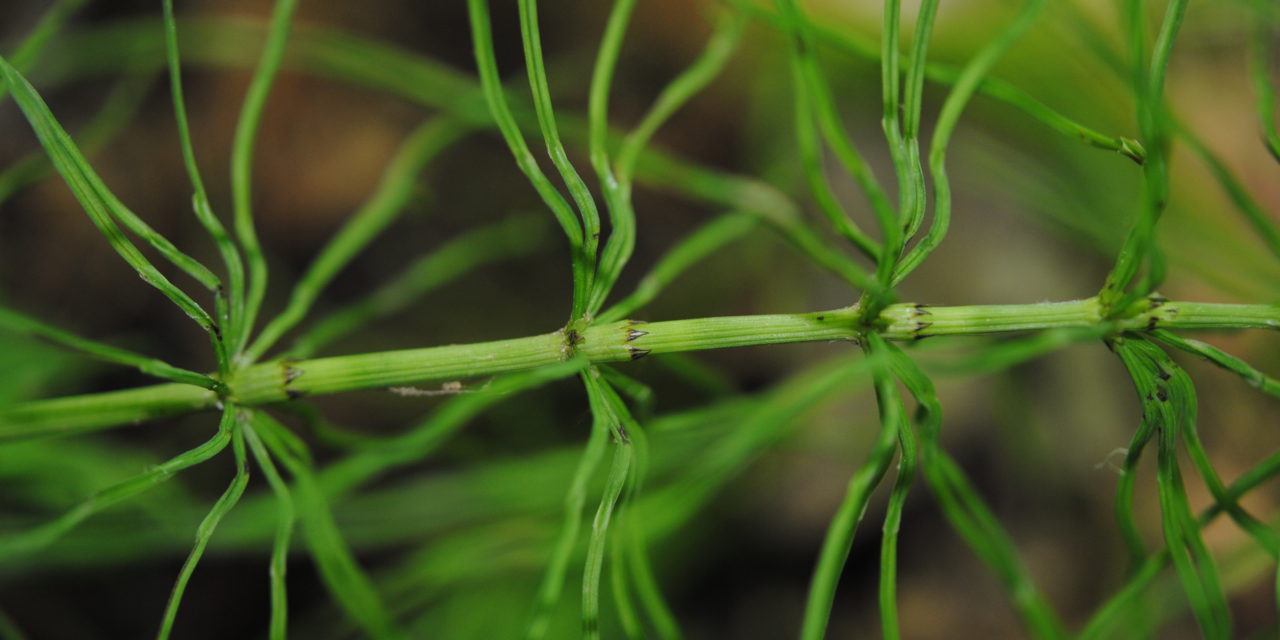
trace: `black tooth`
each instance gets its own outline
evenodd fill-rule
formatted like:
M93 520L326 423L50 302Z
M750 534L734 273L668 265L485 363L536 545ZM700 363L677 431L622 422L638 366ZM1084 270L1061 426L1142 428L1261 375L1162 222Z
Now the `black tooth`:
M635 329L628 329L626 341L630 342L638 338L648 334L648 332Z
M640 349L632 346L626 347L630 353L630 358L632 361L637 360L651 353L651 350L647 349Z

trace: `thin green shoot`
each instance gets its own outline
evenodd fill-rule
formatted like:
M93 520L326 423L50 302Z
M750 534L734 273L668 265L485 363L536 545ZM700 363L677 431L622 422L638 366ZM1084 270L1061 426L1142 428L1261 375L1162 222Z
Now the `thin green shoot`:
M573 283L573 309L570 315L571 322L582 316L586 309L587 297L594 275L586 252L583 226L566 201L538 166L510 109L499 75L494 52L487 0L468 0L468 12L471 26L474 51L482 90L492 116L521 170L553 214L569 241L572 259Z
M102 361L134 367L143 373L176 382L194 385L224 394L228 388L222 381L207 375L173 366L161 360L107 344L83 338L22 313L0 306L0 329L44 339L71 350Z
M1179 122L1176 126L1178 137L1186 144L1188 148L1208 169L1234 206L1244 217L1273 255L1280 259L1280 230L1273 215L1266 211L1241 183L1232 171L1225 164L1218 155L1209 148L1202 138Z
M1208 638L1225 638L1230 636L1230 616L1218 576L1190 510L1178 463L1178 446L1191 416L1186 412L1195 407L1194 392L1160 362L1168 357L1152 344L1140 338L1113 340L1113 350L1121 359L1133 380L1144 409L1143 429L1153 431L1157 444L1157 483L1165 541L1178 576L1202 632Z
M276 498L276 513L277 523L273 541L269 572L271 608L268 640L287 640L288 610L287 587L286 581L289 550L295 523L296 511L291 491L281 476L264 444L256 433L250 421L241 425L250 450Z
M1272 66L1276 56L1275 36L1273 30L1275 12L1271 10L1271 15L1267 15L1267 4L1259 1L1254 24L1249 35L1249 60L1248 69L1255 96L1256 106L1259 116L1264 144L1271 154L1280 163L1280 136L1277 132L1276 115L1276 86L1272 76Z
M91 154L119 134L137 113L154 79L154 74L147 72L129 72L115 82L103 103L91 119L73 138L80 140L79 147L86 154ZM41 151L26 155L0 172L0 203L7 201L17 192L41 179L53 168L48 155Z
M1030 0L1012 22L974 56L966 66L944 102L930 142L929 168L934 187L934 215L930 229L918 244L914 246L900 262L891 283L896 286L922 262L941 242L948 230L951 213L951 192L945 166L946 149L962 112L978 86L994 65L1030 28L1046 4L1044 0Z
M1064 639L1068 637L1065 627L1033 582L1026 568L1017 556L1016 546L959 467L941 447L940 430L942 420L941 405L932 382L907 355L895 345L889 343L885 350L894 374L918 403L916 420L920 437L920 467L927 483L952 527L970 547L996 574L1029 633L1035 638Z
M288 430L262 411L253 411L252 426L270 453L287 468L294 480L293 495L307 546L325 584L344 611L368 635L378 640L403 637L390 611L370 578L359 565L339 530L329 507L328 498L313 470L310 462L298 456L283 434Z
M163 463L94 494L52 521L25 532L0 539L0 559L34 553L52 543L90 517L120 502L153 488L184 469L207 461L223 450L232 440L233 427L236 418L230 409L224 409L217 433L208 441L176 456Z
M525 636L529 640L540 640L546 637L557 604L560 598L573 554L576 549L586 501L588 484L594 475L604 455L609 436L609 427L602 412L593 415L593 421L586 445L576 467L564 500L564 519L537 593L535 610Z
M634 455L634 450L628 432L639 429L625 412L625 408L612 390L597 372L589 369L581 375L594 414L598 412L604 415L601 421L611 434L615 444L613 460L599 505L593 519L584 569L582 610L583 636L589 640L598 640L600 636L599 620L600 610L599 593L605 553L613 513L629 477Z
M1153 338L1178 349L1201 357L1226 370L1236 374L1251 386L1269 395L1280 397L1280 381L1265 374L1244 361L1202 341L1183 337L1165 330L1158 330L1151 333Z
M429 292L489 263L522 258L545 245L546 227L542 217L522 215L463 233L437 249L423 255L381 285L366 297L322 316L297 338L287 352L288 358L303 359L311 357L321 349L336 340L358 330L374 319L388 317L400 311Z
M624 138L618 150L614 164L617 180L628 192L635 175L637 161L658 129L695 95L711 83L723 70L739 46L746 24L745 12L733 10L718 13L713 31L704 49L697 59L668 84L659 94L641 120Z
M810 584L800 637L806 640L819 640L825 636L839 578L845 567L856 530L865 512L871 494L880 483L894 457L900 434L905 427L906 416L896 384L887 366L882 365L871 370L880 416L881 428L866 460L852 475L844 497L830 522ZM868 334L864 348L869 355L881 355L887 347L883 341L873 334Z
M794 100L793 112L798 151L810 191L818 207L838 234L846 239L871 260L877 261L881 247L861 229L837 200L823 165L823 150L820 146L818 118L820 113L830 118L835 112L830 93L813 57L812 46L807 35L799 25L798 9L793 0L779 0L779 10L783 15L791 43L789 54ZM845 133L838 129L835 136L845 140ZM837 128L842 129L837 120L833 119ZM881 192L880 200L887 206ZM854 151L855 157L865 165Z
M1187 0L1173 0L1167 7L1164 21L1154 44L1149 69L1143 69L1145 32L1140 2L1127 2L1131 54L1134 60L1134 92L1137 99L1138 122L1148 153L1143 167L1145 180L1141 207L1099 295L1108 310L1108 315L1118 313L1134 301L1148 294L1149 290L1138 289L1127 291L1155 242L1156 227L1164 210L1169 192L1168 164L1170 121L1163 94L1164 80L1175 38L1186 10Z
M378 186L365 202L336 233L313 260L295 286L284 310L267 324L257 338L243 353L247 361L257 361L288 331L302 322L321 293L344 268L399 216L412 196L418 177L424 166L468 132L470 128L449 119L431 119L418 127L405 139L385 170Z
M13 52L8 57L10 62L16 69L25 72L34 62L52 39L62 28L76 11L85 4L88 0L59 0L48 9ZM8 91L8 81L0 86L0 102L2 102Z
M635 5L636 0L616 0L606 23L600 47L593 68L588 99L588 151L591 163L598 177L611 228L601 255L596 279L590 291L586 311L588 319L599 311L634 249L635 239L635 216L631 202L629 189L619 182L611 165L608 150L608 96L611 90L613 75L630 18Z
M232 280L233 289L230 294L234 306L242 309L230 330L229 340L232 352L238 359L242 349L246 347L267 287L267 265L255 227L252 209L252 164L258 131L269 95L282 61L297 0L277 0L274 6L265 44L244 99L238 119L233 139L230 170L235 234L245 255L248 279L247 288L243 291L233 290L237 283Z
M191 137L182 84L177 27L173 11L173 0L163 0L163 13L166 55L174 113L184 162L193 190L193 209L197 218L216 245L225 265L232 292L239 292L243 287L244 277L244 264L239 252L223 225L212 210L204 183L200 173ZM221 310L218 314L219 325L232 328L236 322L233 318L240 314L239 306L242 302L235 293L228 299L225 291L220 286L215 292L215 304ZM230 363L227 357L219 357L220 374L229 374Z
M134 268L142 279L159 290L189 316L209 332L216 346L220 344L218 326L202 307L160 273L124 234L112 218L116 218L155 247L172 262L211 290L217 290L219 279L193 259L180 253L166 240L157 234L112 196L31 85L6 61L0 56L0 73L55 166L92 221L107 238L112 247Z
M598 315L595 321L601 323L617 321L627 318L653 300L675 279L710 254L732 243L756 227L756 220L747 214L736 212L721 215L684 237L661 257L651 270L641 279L632 293Z
M904 417L898 424L898 449L900 453L896 479L888 503L882 529L883 534L880 561L879 602L883 640L897 640L901 637L897 606L897 543L905 502L910 488L914 481L918 455L914 432L908 420Z
M938 4L936 0L928 0L923 2L915 19L915 31L911 39L910 68L906 77L901 115L896 111L892 115L901 118L901 142L897 141L897 127L887 127L895 168L899 177L899 206L905 238L913 237L924 222L924 211L928 204L928 197L924 187L924 168L920 164L920 123L924 102L924 70L928 63L929 42L933 34L933 19L938 15ZM887 282L888 276L883 265L878 275L882 282ZM896 261L905 243L905 239L897 246ZM897 83L897 69L891 69L893 83ZM897 29L897 15L892 18L893 29ZM895 15L899 9L895 2L892 9ZM886 15L886 26L891 18ZM891 115L885 112L882 119Z
M495 403L507 399L513 394L532 389L578 372L585 363L580 359L572 359L555 364L494 379L479 389L465 390L431 414L429 418L403 434L363 448L348 457L328 465L319 475L319 481L326 495L333 497L343 496L371 479L396 467L422 460L474 417Z
M232 446L236 467L236 472L231 483L214 504L199 525L196 532L196 541L181 570L170 595L156 640L166 640L170 637L184 593L192 575L217 527L223 517L233 509L243 495L249 480L249 473L247 468L244 435L240 422L243 418L238 409L233 406L228 409L236 415L235 422L232 426Z
M595 269L600 229L600 216L594 199L587 186L569 159L559 134L543 57L536 0L519 0L518 7L522 43L526 62L526 70L533 98L534 111L549 157L563 180L577 209L583 232L582 255L589 269Z

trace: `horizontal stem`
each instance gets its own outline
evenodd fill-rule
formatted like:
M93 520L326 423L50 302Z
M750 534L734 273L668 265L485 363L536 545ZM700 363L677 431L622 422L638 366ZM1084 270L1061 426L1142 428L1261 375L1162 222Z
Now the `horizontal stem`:
M591 326L580 334L571 330L515 339L303 360L285 359L247 367L228 381L232 399L243 405L260 405L305 396L499 374L553 364L577 355L596 363L628 361L656 354L768 344L823 341L856 341L864 332L875 331L887 339L904 341L936 336L972 335L1100 326L1104 321L1097 299L1035 304L935 307L919 304L890 304L870 326L859 326L857 307L809 313L732 316L653 322L627 320ZM168 384L144 388L25 403L0 410L0 440L66 433L107 427L210 408L220 401L215 393L192 385ZM1280 305L1244 305L1164 301L1154 297L1141 301L1125 317L1110 321L1116 331L1150 331L1158 329L1219 329L1280 328Z

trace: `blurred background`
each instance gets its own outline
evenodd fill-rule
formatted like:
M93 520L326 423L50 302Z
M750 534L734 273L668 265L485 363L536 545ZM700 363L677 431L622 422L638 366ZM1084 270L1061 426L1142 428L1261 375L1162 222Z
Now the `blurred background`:
M343 532L414 637L491 638L517 636L529 617L574 461L591 423L581 385L565 382L512 398L476 419L431 457L334 506ZM941 389L945 442L999 516L1044 593L1071 628L1078 628L1123 581L1126 560L1112 516L1117 456L1138 424L1140 410L1120 363L1100 343L1079 344L1006 371L968 371L956 364L991 341L965 338L922 342L914 349ZM334 31L378 43L475 88L465 2L305 0L300 6L289 60L270 97L254 160L254 205L272 276L265 315L281 309L293 283L340 224L365 202L403 138L460 96L393 94L366 68L364 82L340 78L341 58L366 55L354 39L300 47ZM1008 105L979 95L968 107L948 154L956 207L948 240L898 289L903 300L942 305L1023 303L1086 298L1098 290L1139 202L1142 170L1128 159L1063 136ZM878 427L869 380L853 378L781 420L767 442L692 513L673 515L650 542L659 582L690 638L773 638L794 636L826 525ZM526 336L558 329L569 311L570 278L565 242L495 131L481 129L452 145L426 167L404 214L326 291L312 317L361 299L412 261L480 228L498 230L496 255L399 312L323 348L323 356ZM162 60L159 1L88 2L27 74L117 196L179 246L212 265L218 254L193 219ZM0 573L0 609L31 638L136 638L153 634L199 518L229 481L232 463L223 455L140 499L96 517L52 547ZM140 283L87 219L59 178L33 167L29 177L0 179L0 301L60 326L200 371L215 366L204 335L157 292ZM799 202L814 228L826 229L807 192L795 143L785 39L766 22L753 19L727 71L659 131L655 145L700 166L765 181ZM733 434L745 414L727 411L684 430L681 415L781 397L855 352L848 344L803 344L740 349L626 363L620 369L653 388L655 494L705 447ZM1175 114L1273 217L1280 208L1280 168L1263 147L1245 64L1250 12L1244 2L1192 3L1174 52L1166 91ZM1171 299L1260 303L1280 301L1280 268L1196 154L1183 141L1174 146L1172 198L1159 234L1170 268L1160 292ZM217 425L213 415L192 415L99 434L0 447L0 530L13 531L44 521L101 488L202 441ZM1100 0L1055 1L993 74L1105 134L1138 138L1131 92L1099 51L1123 51L1115 8ZM951 530L922 485L907 502L900 547L899 595L905 638L1019 638L1024 634L996 579ZM852 304L857 295L761 225L687 272L635 317L650 320L829 309ZM179 1L181 28L187 101L199 160L216 210L229 219L228 160L233 130L260 38L271 3L258 0ZM179 638L265 638L271 518L265 483L254 477L249 501L220 528L189 589L175 632ZM610 120L623 130L636 123L663 86L697 57L723 4L709 0L644 0L631 23L610 100ZM1217 468L1228 481L1276 449L1278 404L1203 362L1181 359L1198 385L1202 436ZM92 363L16 336L0 334L0 403L151 384L142 374ZM585 115L589 77L610 3L544 0L538 4L551 85L561 117ZM818 51L853 139L889 189L895 188L880 123L879 62L823 46ZM637 188L638 243L618 291L627 293L667 248L726 208L652 182ZM1222 564L1240 637L1276 632L1270 563L1234 526L1219 521L1205 534ZM852 638L878 634L875 593L884 490L866 513L838 594L829 637ZM368 390L311 400L332 424L365 437L400 433L445 400ZM960 0L942 3L930 58L961 65L1013 16L1019 3ZM290 564L290 598L296 638L353 637L303 553ZM877 1L803 2L815 21L876 47L881 17ZM512 89L526 90L515 3L491 2L499 63ZM1252 332L1198 336L1272 373L1280 372L1276 335ZM0 102L0 167L12 167L41 152L18 108ZM0 2L0 52L10 52L50 6L43 0ZM1153 465L1144 465L1137 505L1153 545L1160 539ZM284 408L277 415L307 436L321 462L340 457L345 449ZM874 221L855 185L829 162L841 202L866 226ZM555 637L574 637L580 566L571 572ZM1275 515L1276 490L1264 485L1244 502L1259 516ZM948 88L929 82L924 95L926 135ZM1196 637L1191 616L1175 610L1162 638ZM1209 504L1201 483L1187 471L1194 508ZM570 144L575 163L588 174L583 145Z

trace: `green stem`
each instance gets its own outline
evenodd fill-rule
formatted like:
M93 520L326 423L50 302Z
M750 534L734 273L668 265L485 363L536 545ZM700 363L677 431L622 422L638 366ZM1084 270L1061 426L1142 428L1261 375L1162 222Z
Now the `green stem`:
M498 374L555 364L577 355L593 363L629 361L656 354L769 344L842 340L852 341L869 328L888 340L908 341L937 336L975 335L1070 328L1106 327L1116 332L1191 329L1280 328L1280 305L1245 305L1167 301L1153 297L1139 302L1121 318L1105 321L1099 300L1093 298L1077 301L1033 304L936 307L910 303L889 305L869 326L860 325L858 307L806 313L716 317L654 322L628 320L594 325L580 333L562 331L515 339L304 360L280 360L248 367L227 382L234 401L242 405L260 405L305 396ZM0 441L109 427L210 408L218 402L216 393L190 385L168 384L153 387L23 403L0 410Z

